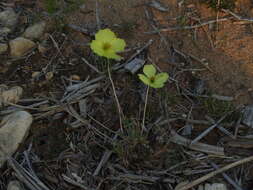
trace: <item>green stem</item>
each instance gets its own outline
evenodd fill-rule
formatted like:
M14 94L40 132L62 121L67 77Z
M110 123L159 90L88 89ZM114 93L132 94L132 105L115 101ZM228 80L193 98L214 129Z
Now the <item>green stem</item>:
M146 131L145 124L145 120L147 105L148 99L149 87L148 85L145 98L144 112L143 115L142 128L142 132L141 132L142 134L145 129Z
M110 62L108 58L107 60L107 66L108 74L113 90L114 95L116 102L118 110L119 115L119 119L121 132L123 132L122 120L121 115L122 117L122 110L117 96L116 93L115 87L111 76L110 67Z

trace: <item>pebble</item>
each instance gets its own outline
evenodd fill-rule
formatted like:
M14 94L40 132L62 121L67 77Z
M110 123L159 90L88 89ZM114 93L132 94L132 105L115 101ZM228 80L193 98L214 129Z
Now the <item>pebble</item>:
M29 113L25 111L17 111L13 113L4 117L1 122L0 125L0 148L1 146L0 153L0 168L3 166L8 157L12 156L16 151L19 146L27 136L31 125L33 120L32 115Z
M8 45L3 43L0 43L0 54L1 54L5 53L8 49Z
M143 59L136 58L134 59L125 65L124 68L133 74L134 74L141 68L142 68L145 62Z
M53 72L47 72L45 76L46 80L51 80L53 78L54 74Z
M247 126L253 128L253 105L250 105L246 106L244 110L243 109L242 123Z
M198 188L198 190L227 190L227 188L225 184L220 183L216 183L210 184L206 183L205 185L200 185Z
M6 27L1 27L0 30L0 34L1 36L5 36L10 33L11 33L11 29L10 29Z
M42 36L44 31L45 31L46 23L47 22L39 22L41 23L37 23L27 28L24 33L23 36L24 37L28 39L29 39L33 40L38 39Z
M32 73L32 77L33 79L37 78L42 74L40 72L36 71Z
M0 85L0 108L9 104L7 102L13 103L17 103L22 95L23 93L23 89L21 87L17 86L15 86L9 89L8 88L6 85Z
M19 181L15 180L11 181L10 181L8 185L7 190L24 190L22 186Z
M32 41L28 39L26 39L22 37L19 37L15 39L10 41L9 43L10 49L10 55L13 57L20 57L25 55L26 54L37 45Z
M75 75L71 75L70 78L72 80L80 81L80 76L73 74Z
M0 22L2 26L12 29L14 29L16 25L18 20L18 16L12 8L9 8L1 12L0 13Z

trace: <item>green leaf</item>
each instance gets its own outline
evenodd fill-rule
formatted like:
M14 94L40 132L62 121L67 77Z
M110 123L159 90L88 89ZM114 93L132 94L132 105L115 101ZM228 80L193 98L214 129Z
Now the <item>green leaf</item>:
M156 70L154 66L150 64L151 65L145 65L143 69L144 74L149 78L154 77L156 73Z
M138 74L139 79L145 84L148 85L150 85L150 82L149 77L148 79L145 75L141 74Z

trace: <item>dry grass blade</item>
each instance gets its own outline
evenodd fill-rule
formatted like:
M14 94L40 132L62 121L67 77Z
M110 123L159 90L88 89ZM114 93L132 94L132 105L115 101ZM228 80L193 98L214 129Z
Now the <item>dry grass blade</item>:
M253 19L251 18L244 18L238 15L227 9L223 9L221 10L227 13L228 13L234 17L238 20L242 21L253 22Z
M208 128L204 131L197 137L190 143L193 144L197 142L204 137L212 130L217 127L218 127L218 126L227 116L233 112L234 111L230 112L229 112L222 117L214 124L210 127Z
M95 189L88 187L87 187L80 183L75 181L76 180L74 180L63 174L62 175L63 179L67 182L73 185L83 189L86 190L95 190Z
M214 23L227 21L231 19L231 17L229 18L223 18L215 20L212 20L198 24L191 26L177 27L173 27L161 29L159 29L155 31L145 32L147 34L155 34L159 32L165 32L179 30L187 30L194 29L205 26L206 25L212 24Z
M81 117L71 105L69 105L65 110L73 117L84 124L84 125L90 129L91 129L96 132L96 134L100 136L101 138L105 138L111 141L113 140L108 136L105 134L101 132L90 124L89 121L86 120Z
M118 180L124 180L122 179L128 180L126 179L133 181L138 181L140 183L147 183L147 182L151 183L155 183L160 180L161 181L165 183L175 183L175 181L176 180L167 178L161 179L160 177L148 176L141 175L129 174L120 174L116 177L112 177L111 179Z
M99 164L93 174L93 176L97 176L104 165L109 159L113 152L109 150L106 150L104 154L103 155L102 159L101 159ZM115 134L114 138L112 139L115 141L117 139L118 135L119 134Z
M50 190L47 186L42 183L36 176L34 176L31 174L24 168L14 159L9 157L8 162L13 169L16 173L15 173L18 179L24 183L32 190Z
M102 74L102 72L98 70L95 66L89 63L86 59L82 57L81 60L86 64L92 69L96 72L100 74Z
M219 156L225 156L224 152L224 148L222 147L218 147L202 143L198 143L191 144L191 140L185 138L179 135L173 130L171 132L171 136L170 141L176 144L182 145L191 149L194 150L210 154L213 154Z
M186 190L191 188L209 179L210 178L214 177L216 175L226 171L237 166L253 161L253 156L252 156L245 158L236 162L235 162L223 167L208 174L193 181L194 182L189 183L183 187L178 190Z
M236 182L229 177L226 173L222 173L222 175L233 187L237 190L243 190ZM214 163L212 162L209 163L211 164L213 168L218 169L220 168Z

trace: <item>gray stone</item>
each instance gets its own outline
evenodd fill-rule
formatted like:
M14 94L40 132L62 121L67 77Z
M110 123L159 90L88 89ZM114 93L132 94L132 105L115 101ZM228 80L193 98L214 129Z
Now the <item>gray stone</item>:
M23 141L27 136L33 119L31 114L25 111L18 111L6 116L2 119L2 120L0 124L0 168L1 168L7 159L14 154L18 147Z
M22 186L19 181L15 180L11 181L10 181L8 185L7 190L24 190Z
M0 12L0 22L3 26L13 29L16 25L18 20L18 16L12 8L9 8L4 11Z
M203 94L205 90L205 81L201 79L196 79L194 80L193 89L193 93L199 95Z
M243 112L242 121L243 124L249 127L253 128L253 105L250 105L246 106Z
M1 54L5 53L8 49L8 45L3 43L0 43L0 54Z
M221 183L216 183L210 184L206 183L205 185L199 185L198 190L227 190L227 188L225 184Z
M27 28L24 33L23 36L24 37L28 39L38 39L42 36L44 31L45 31L46 24L45 22L41 22L36 24L35 24Z
M133 74L134 74L144 65L145 61L142 59L136 58L134 59L125 65L124 68Z
M11 33L11 29L10 29L7 27L1 27L0 30L0 36L6 36L7 34Z
M13 57L19 57L23 56L28 53L31 49L32 49L37 45L34 42L28 39L26 39L22 37L19 37L15 39L10 41L9 43L10 51L10 55Z

